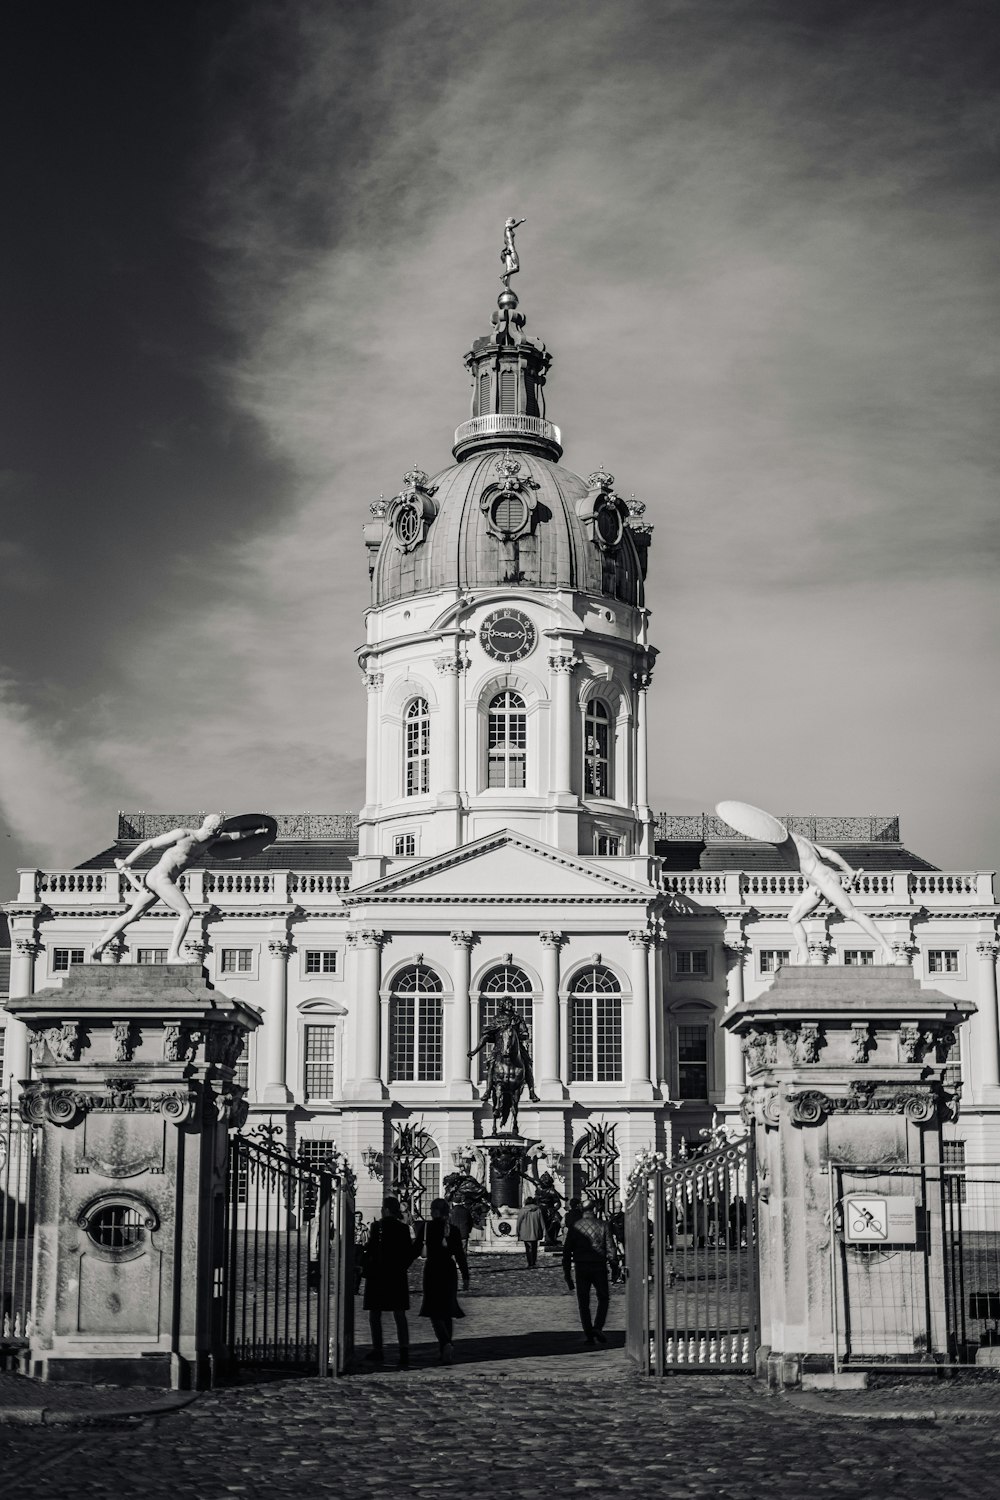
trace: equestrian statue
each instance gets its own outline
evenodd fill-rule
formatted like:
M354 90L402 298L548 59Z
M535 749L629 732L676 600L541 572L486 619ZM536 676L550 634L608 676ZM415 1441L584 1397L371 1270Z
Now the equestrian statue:
M523 1090L527 1087L530 1101L536 1102L528 1025L508 998L500 1002L494 1019L484 1027L479 1044L468 1053L472 1058L489 1044L490 1050L485 1077L485 1095L491 1102L494 1134L500 1133L507 1121L511 1120L511 1134L518 1135L518 1109Z

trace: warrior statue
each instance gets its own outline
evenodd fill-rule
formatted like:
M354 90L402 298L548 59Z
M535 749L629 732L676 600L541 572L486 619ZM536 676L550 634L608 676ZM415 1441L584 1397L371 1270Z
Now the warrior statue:
M853 920L885 953L886 962L891 963L893 958L889 944L868 915L857 908L848 893L863 871L851 867L839 853L788 830L780 820L752 805L736 802L722 802L715 807L718 816L746 837L789 847L794 852L799 869L808 884L789 912L788 918L799 953L800 963L807 956L807 935L802 921L825 899L848 920Z
M480 1043L468 1054L471 1059L489 1043L490 1053L486 1071L485 1094L490 1100L493 1113L493 1131L498 1133L510 1117L512 1134L518 1134L517 1112L523 1089L527 1085L530 1101L538 1102L534 1084L528 1027L509 999L500 1001L494 1021L484 1027Z
M200 828L180 827L142 842L124 859L115 859L115 866L131 885L135 896L129 909L106 928L91 954L96 961L110 941L160 900L178 915L166 961L171 964L184 963L183 944L193 916L193 910L179 883L186 870L212 846L212 852L230 842L244 845L247 853L255 852L273 839L276 826L272 819L262 816L258 827L253 816L225 820L221 813L206 816ZM129 868L144 855L155 850L163 850L157 863L140 878Z
M516 228L523 224L527 220L508 217L505 224L504 237L504 244L501 254L501 259L504 269L500 279L505 288L509 291L509 278L520 270L519 258L516 249L514 236Z

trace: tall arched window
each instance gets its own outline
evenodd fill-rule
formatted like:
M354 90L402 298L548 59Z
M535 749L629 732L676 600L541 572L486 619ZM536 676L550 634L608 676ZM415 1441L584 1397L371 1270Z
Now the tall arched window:
M613 795L611 740L611 724L608 709L604 703L596 699L588 704L585 717L584 758L584 795L605 798Z
M488 720L488 786L500 788L525 788L526 781L527 715L524 700L518 692L507 690L495 696L489 705Z
M443 1079L443 1017L440 979L432 970L422 965L415 965L401 972L395 980L390 1001L390 1077L392 1081L434 1081Z
M407 708L405 718L405 792L407 796L415 796L429 791L430 740L430 720L427 700L421 697L413 700Z
M612 972L602 965L592 965L581 972L573 982L570 999L570 1081L606 1082L622 1080L622 1015L620 986Z
M527 1024L530 1044L533 1053L533 1019L532 986L529 977L518 967L504 963L489 971L484 977L480 986L480 1026L481 1030L495 1019L501 1000L509 1000L515 1010ZM480 1082L484 1080L486 1068L486 1051L479 1053L480 1071Z

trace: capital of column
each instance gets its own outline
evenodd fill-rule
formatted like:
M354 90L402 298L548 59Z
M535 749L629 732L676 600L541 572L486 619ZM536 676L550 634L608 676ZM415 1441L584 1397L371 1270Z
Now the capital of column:
M1000 941L992 939L977 942L976 947L977 954L982 958L988 960L995 961L1000 953Z
M204 963L212 951L212 943L205 938L197 940L190 940L185 943L185 951L191 955L194 961Z
M268 950L273 956L287 959L293 950L293 944L290 939L273 939L268 941Z
M461 930L455 930L450 933L450 940L453 946L457 948L463 948L469 951L476 941L475 935L469 931Z
M750 944L742 939L727 939L724 943L724 953L727 969L731 969L742 963L750 951Z
M112 960L115 964L120 964L128 950L127 942L120 935L110 941L106 946L105 951L110 952Z
M21 955L27 957L36 957L44 951L44 944L38 940L33 938L14 938L14 946Z
M638 929L629 931L627 935L629 943L635 948L648 948L656 941L657 935L653 929Z
M380 671L370 671L365 673L365 685L368 692L373 693L381 690L384 683L384 673Z
M565 934L559 931L551 930L547 930L539 932L539 939L543 948L557 950L565 943L566 939Z
M434 658L434 666L440 676L459 676L470 664L469 659L464 657L446 656Z
M355 932L347 932L346 937L346 943L348 947L362 949L379 949L390 940L388 936L383 930L375 929L363 929Z
M548 658L548 665L551 672L558 674L571 674L575 667L580 664L580 658L572 653L551 653Z
M908 939L892 942L890 946L896 961L897 966L903 966L910 965L919 952L919 945Z
M653 674L652 670L646 669L631 672L632 680L638 691L643 692L648 690L651 686Z
M807 943L808 957L809 964L813 966L822 966L827 964L830 956L835 951L833 946L826 938L812 940Z

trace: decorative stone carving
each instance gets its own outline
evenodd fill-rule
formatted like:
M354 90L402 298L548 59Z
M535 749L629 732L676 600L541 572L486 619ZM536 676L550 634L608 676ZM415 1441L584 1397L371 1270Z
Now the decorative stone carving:
M867 1063L870 1052L874 1046L869 1023L852 1023L850 1030L849 1045L849 1055L852 1062L862 1064Z
M773 1066L776 1060L776 1039L773 1033L763 1031L757 1028L750 1028L743 1039L742 1048L750 1071L759 1071L768 1066Z
M268 950L273 957L286 959L294 950L293 944L289 939L273 939L268 941Z
M138 1031L129 1020L113 1022L112 1030L113 1058L114 1062L125 1063L132 1061L134 1050L138 1044L139 1038Z
M29 1049L36 1064L42 1061L46 1048L53 1062L75 1062L79 1060L82 1044L82 1028L78 1022L68 1022L60 1025L33 1031L29 1037Z
M927 1047L934 1042L934 1032L929 1030L922 1030L918 1025L912 1023L901 1025L898 1035L900 1060L909 1063L918 1063L923 1060Z
M474 933L463 930L455 930L450 933L450 940L453 946L470 950L476 940Z
M834 950L827 938L813 938L807 943L808 963L812 966L822 966L827 964L830 956Z
M741 965L743 961L750 951L750 946L743 938L727 937L723 949L727 971L736 968Z
M347 931L345 940L348 947L363 949L380 948L390 940L388 936L383 930L375 929L361 929L354 931Z
M452 656L442 656L434 659L434 666L440 676L459 676L467 664L463 658Z
M177 1089L154 1092L140 1092L133 1080L108 1078L103 1092L55 1088L45 1083L32 1083L22 1093L20 1107L22 1116L28 1123L39 1124L45 1121L64 1126L74 1125L86 1112L159 1114L173 1123L180 1124L193 1118L197 1103L197 1094L192 1090Z
M635 948L643 947L642 948L648 949L655 939L655 934L652 929L644 928L629 931L627 935L629 943Z
M559 931L549 930L539 932L539 940L544 949L557 949L561 947L566 940L565 934Z
M12 945L21 956L33 958L44 952L44 944L34 938L15 938Z
M977 954L984 959L990 960L995 962L1000 952L1000 942L994 939L990 939L977 942L976 947Z
M747 1126L756 1123L767 1129L777 1129L780 1118L780 1100L777 1088L756 1088L745 1094L741 1104L741 1117Z
M633 671L631 674L632 680L638 691L642 692L646 691L651 687L653 675L652 671L647 669Z
M916 1088L910 1084L880 1084L854 1081L846 1094L832 1095L820 1090L787 1090L785 1100L791 1122L800 1125L820 1123L825 1116L835 1113L860 1113L903 1114L914 1124L925 1124L934 1117L939 1101L937 1094L932 1088ZM947 1100L942 1096L941 1107L949 1107Z
M823 1044L823 1030L819 1023L805 1022L796 1027L787 1027L780 1033L793 1063L797 1065L808 1065L817 1062L820 1049Z
M201 1039L201 1032L191 1031L180 1023L166 1023L164 1027L163 1042L163 1060L170 1062L185 1062L189 1055L194 1052Z
M892 952L897 966L910 966L919 952L919 946L908 939L893 941L891 945Z
M373 693L380 691L384 683L384 673L380 671L370 671L365 674L365 685L368 692Z
M571 674L576 666L580 664L580 659L572 653L553 653L548 656L548 666L550 671L555 674Z
M241 1027L234 1025L221 1025L211 1027L206 1034L205 1043L206 1061L232 1068L236 1063L244 1048L244 1034Z

